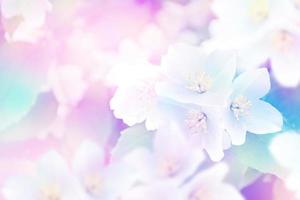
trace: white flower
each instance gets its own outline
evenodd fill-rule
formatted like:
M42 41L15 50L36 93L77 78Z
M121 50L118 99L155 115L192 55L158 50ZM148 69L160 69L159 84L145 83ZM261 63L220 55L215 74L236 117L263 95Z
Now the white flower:
M167 54L162 58L162 66L167 80L162 82L157 86L157 90L160 95L182 103L192 103L198 105L222 105L226 100L236 69L236 60L233 53L225 52L215 52L208 54L202 49L194 46L183 44L175 44L177 45L171 46Z
M232 143L236 145L242 145L245 141L246 131L248 131L257 134L263 134L276 132L281 130L283 120L281 115L273 106L268 103L259 99L265 96L270 89L270 83L268 71L264 68L262 69L251 70L241 74L234 80L233 85L233 90L226 108L225 117L225 130L229 133L231 137Z
M235 0L224 1L220 0L215 0L212 5L212 9L217 17L216 21L213 21L210 27L213 39L214 40L218 41L219 47L223 47L227 48L230 47L237 48L250 43L256 40L264 31L268 30L270 25L286 19L285 11L283 1L279 0L247 0L243 1Z
M211 23L211 28L212 38L204 44L211 49L236 49L239 56L239 70L243 71L249 69L259 67L269 60L272 67L272 73L281 85L291 87L295 87L300 83L299 66L297 59L300 54L299 43L300 30L298 25L299 21L300 12L296 1L292 0L249 0L245 1L231 0L226 2L217 0L213 4L213 9L218 18Z
M31 200L35 199L50 200L82 200L92 200L101 198L109 200L109 199L113 200L120 196L129 189L136 179L136 177L128 166L120 162L108 163L103 150L94 143L86 140L79 148L72 163L73 171L68 167L66 162L57 152L51 151L42 157L40 161L38 161L36 170L32 176L23 176L13 177L7 181L2 191L7 200Z
M235 200L242 200L244 199L237 189L231 185L223 181L227 172L227 166L222 163L200 172L199 172L189 181L180 186L176 185L171 182L163 181L153 183L145 185L139 185L133 188L126 193L121 199L128 200L167 200L171 199L186 200L200 200L204 199L215 200L224 200L228 199Z
M199 200L203 199L216 200L223 200L227 199L234 200L242 200L244 199L237 189L231 185L227 183L223 182L223 181L228 170L225 164L221 163L214 166L210 168L200 172L193 177L191 181L184 185L182 189L183 189L186 197L182 199L191 200Z
M172 101L166 100L162 100L160 108L162 117L162 126L164 121L170 121L176 123L188 139L190 144L198 148L203 149L207 152L212 161L218 161L222 159L224 155L223 151L223 147L225 138L224 137L223 116L222 107L218 106L199 106L194 104L190 104L180 103Z
M300 140L300 136L298 133L292 132L286 132L284 133L279 135L274 138L269 148L273 156L277 161L280 165L286 169L287 175L286 177L283 177L285 181L287 188L295 192L297 196L297 199L300 199L300 186L299 188L300 180L300 165L299 156Z
M269 59L271 64L273 74L277 80L281 85L289 87L293 87L297 86L300 82L300 66L297 60L300 54L300 46L299 48L300 40L300 29L297 24L294 24L289 22L285 22L274 26L271 28L259 39L254 43L250 45L246 48L240 49L240 56L241 64L239 67L243 70L258 67Z
M82 144L76 154L73 162L73 166L74 172L77 176L82 186L90 199L115 199L119 196L131 186L135 180L135 174L133 174L129 167L123 163L119 162L109 163L106 160L104 151L96 144L90 141L86 141L82 143Z
M158 97L155 90L156 83L160 80L162 76L160 70L154 66L149 64L140 63L139 68L131 68L130 74L130 79L126 79L126 82L121 82L118 87L110 103L110 108L114 111L114 115L118 118L122 119L127 125L131 126L135 124L140 123L145 121L147 130L152 130L157 128L157 122L158 118L157 115L158 111L156 107ZM123 75L126 76L126 74Z
M169 181L174 183L178 185L181 183L196 170L199 165L204 158L201 149L191 146L185 136L175 124L170 124L159 128L156 132L153 144L153 150L151 151L147 149L141 148L135 150L125 156L125 160L137 169L138 176L141 181L146 183L150 182Z
M16 29L11 34L7 32L6 36L8 40L19 41L26 41L33 42L39 34L38 30L43 24L45 20L47 11L50 11L52 6L48 0L33 0L29 1L15 0L3 0L1 3L1 10L2 14L5 19L20 19L18 23L19 23Z
M84 195L83 191L80 186L78 181L72 175L69 170L66 163L60 155L54 151L50 151L50 152L43 156L41 160L37 163L36 173L32 176L22 176L14 177L8 180L4 186L2 190L5 199L10 200L32 200L34 199L51 200L57 199L64 200L84 199Z

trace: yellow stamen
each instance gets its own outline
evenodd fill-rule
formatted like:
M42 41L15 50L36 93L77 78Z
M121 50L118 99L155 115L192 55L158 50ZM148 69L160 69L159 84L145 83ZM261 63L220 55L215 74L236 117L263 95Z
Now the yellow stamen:
M211 88L212 84L212 80L210 76L204 72L201 72L194 75L190 75L188 79L189 83L190 84L186 87L189 89L196 92L201 94L206 92Z
M262 22L268 17L269 13L269 5L268 0L253 0L250 6L250 7L249 11L251 20L255 23L260 23Z

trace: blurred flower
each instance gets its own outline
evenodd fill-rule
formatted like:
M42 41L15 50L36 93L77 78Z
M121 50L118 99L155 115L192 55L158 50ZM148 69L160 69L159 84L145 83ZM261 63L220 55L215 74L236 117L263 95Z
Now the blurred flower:
M46 13L50 11L52 7L50 2L47 0L34 0L27 2L20 0L3 0L1 3L1 8L2 16L7 20L11 20L7 22L6 38L7 40L18 41L33 42L39 37L41 33L39 29L41 28L44 23L46 17Z
M218 45L222 48L226 48L231 47L238 48L244 45L249 44L249 42L255 41L259 35L268 29L268 28L273 22L285 20L286 15L282 15L282 2L284 1L278 0L273 1L267 0L250 0L246 2L242 2L238 0L231 0L225 2L221 0L215 0L212 4L212 9L217 18L211 24L210 28L212 35L213 39L219 41Z
M286 132L274 138L270 146L270 150L275 159L277 160L279 165L280 165L286 169L287 176L284 179L287 188L295 192L296 194L296 198L300 200L300 186L299 188L300 180L300 163L298 159L299 158L298 154L300 145L300 136L298 133L292 132Z
M155 133L155 137L153 143L153 151L143 148L138 148L125 157L126 161L136 168L138 174L139 174L141 181L148 182L171 181L178 185L182 183L189 176L195 171L204 158L200 148L196 148L190 145L186 137L175 124L171 124L159 128Z
M7 200L14 199L43 199L47 200L60 199L66 200L73 199L96 199L100 198L109 199L115 199L125 191L134 183L135 179L134 175L128 166L121 162L107 163L104 151L99 146L94 143L89 141L85 141L80 146L76 153L72 163L73 167L73 172L68 166L65 160L55 151L50 151L43 156L40 161L37 162L36 170L32 176L18 176L10 178L6 183L2 191Z
M223 182L224 177L227 172L227 166L222 163L197 173L193 179L184 184L180 186L175 186L172 182L162 181L153 183L146 185L139 185L134 187L122 196L122 199L127 200L136 200L140 199L145 200L151 200L155 199L160 200L168 199L189 200L196 200L205 199L218 200L222 199L243 200L243 196L240 194L238 190L231 185L227 183Z
M205 44L212 49L237 49L239 56L239 70L243 71L249 69L259 67L269 60L271 64L273 74L280 84L284 86L293 87L297 86L300 81L297 58L300 55L299 42L300 31L299 26L299 18L295 17L296 13L300 13L295 5L296 1L291 1L277 0L273 1L265 0L251 0L246 3L233 0L229 2L223 2L216 0L212 6L214 11L218 18L211 23L211 28L212 38Z
M241 49L239 54L240 56L241 63L239 67L241 70L245 70L258 67L269 59L271 64L272 71L271 71L276 79L281 85L289 87L293 87L297 86L300 82L299 67L297 60L300 54L300 50L299 46L300 42L300 29L298 25L287 22L282 22L284 23L274 26L267 31L255 42L250 45L246 48Z
M133 184L135 180L135 176L130 169L130 168L123 163L119 162L116 162L108 164L106 161L105 153L103 149L96 144L90 141L86 141L81 144L75 156L73 163L74 172L80 180L82 186L86 192L90 199L115 199L125 191Z
M22 200L26 199L30 200L35 199L51 200L56 199L68 200L73 199L84 199L84 195L83 191L74 176L72 176L68 167L66 163L60 155L54 151L50 151L40 159L37 164L36 173L31 176L19 176L13 177L7 181L2 190L2 191L6 200Z
M195 175L192 180L182 187L185 192L185 199L194 200L206 199L217 200L223 199L240 200L244 199L237 189L231 185L227 183L223 182L223 181L228 170L227 165L220 163L208 169L202 171Z
M180 4L172 1L166 1L162 2L162 7L157 13L155 17L156 21L159 26L163 31L168 38L180 38L180 36L186 29L190 29L195 30L192 32L197 32L199 33L194 35L199 39L195 41L199 42L203 33L201 30L206 26L209 20L210 14L210 10L209 8L210 4L210 0L192 0L194 1L189 1L184 4Z

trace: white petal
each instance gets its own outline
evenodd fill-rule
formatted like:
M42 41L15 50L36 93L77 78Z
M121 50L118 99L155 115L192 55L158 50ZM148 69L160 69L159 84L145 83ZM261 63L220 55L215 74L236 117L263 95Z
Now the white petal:
M128 191L122 198L122 199L127 200L175 200L181 200L183 199L182 194L180 189L173 184L169 182L161 182L163 181L148 185L139 185Z
M231 137L227 131L224 131L223 144L223 149L225 150L230 149L232 144Z
M175 124L170 124L159 128L155 135L154 144L154 148L155 154L156 152L158 156L162 155L166 155L170 154L175 156L176 155L180 156L180 154L184 154L183 155L187 154L189 149L189 145L187 140L185 136L180 131L176 126ZM177 149L181 149L180 153Z
M289 169L300 169L300 161L299 157L300 143L300 134L292 132L288 132L279 135L274 138L269 148L271 152L274 157L279 163L281 165Z
M228 91L219 92L213 93L214 92L209 92L201 94L191 91L187 89L182 85L176 85L169 82L162 82L157 84L156 90L158 94L158 95L183 103L192 103L198 105L204 106L209 105L220 105L225 104L226 96L227 98Z
M161 123L163 123L161 115L162 115L159 109L158 108L154 108L148 113L147 118L145 122L145 126L147 130L152 131L156 130Z
M98 197L98 199L110 199L108 200L118 199L119 196L130 188L136 180L137 176L135 175L137 175L136 171L125 163L123 162L115 162L117 163L112 163L104 170L106 171L102 171L103 184L102 189Z
M176 44L170 47L167 54L162 58L162 64L161 64L164 69L167 76L175 82L181 82L186 81L189 75L199 70L204 62L204 58L205 54L201 54L199 48L195 46L194 46L181 43L180 44Z
M148 114L152 109L152 108L155 103L155 98L148 97L146 96L142 96L145 94L142 94L143 90L142 88L124 87L119 87L115 93L114 97L111 99L110 106L113 111L114 109L114 115L118 118L123 119L123 120L127 125L131 126L135 124L140 123L146 120Z
M233 96L244 95L248 98L251 99L255 99L260 98L266 95L270 89L270 81L269 74L266 68L262 68L260 69L256 69L250 70L239 75L234 81L233 88L234 88L233 95Z
M245 48L242 50L238 52L238 71L243 72L248 70L252 70L256 68L258 68L265 62L266 62L270 54L270 50L264 46L266 45L260 41L259 42L261 43L251 46L248 47L250 48Z
M209 156L213 161L220 161L223 157L224 156L223 149L223 140L224 132L221 115L219 110L214 108L207 108L203 110L207 116L208 119L207 124L208 128L208 132L203 137L203 145Z
M213 80L213 90L219 91L222 90L229 88L232 84L233 79L235 75L236 71L237 62L237 58L235 53L230 51L214 51L207 57L205 62L203 66L202 67L205 72L208 73Z
M159 129L158 130L154 142L154 155L157 163L158 171L161 171L161 162L167 159L174 159L180 166L180 170L176 174L176 179L181 182L193 173L204 158L202 151L199 150L199 148L192 148L187 139L185 134L175 124L171 124L167 126Z
M223 183L223 179L224 179L226 174L228 171L228 167L224 163L220 163L210 168L203 171L200 171L191 181L184 186L184 190L186 197L190 197L194 192L200 191L203 199L222 200L228 199L241 200L243 199L241 195L238 191L238 190L231 186L225 183Z
M277 132L281 130L283 123L283 119L281 113L277 110L270 104L266 102L259 100L255 101L251 101L252 105L249 114L243 117L242 122L246 129L250 132L257 134L264 134Z
M205 137L203 145L211 160L214 161L219 161L224 157L223 146L223 130L221 129L211 129L206 137Z
M55 151L50 151L44 155L40 160L38 163L38 173L43 176L47 179L51 180L52 179L58 178L59 179L63 178L69 175L70 174L70 170L62 156Z
M189 190L192 190L199 186L203 185L204 186L210 187L222 182L226 175L228 171L228 167L227 165L223 163L219 163L205 170L201 171L195 176L193 178L185 187Z
M225 121L224 123L225 129L230 136L233 145L243 145L246 139L246 130L236 118L234 117L233 113L229 111L224 115Z
M155 178L154 167L154 161L153 157L151 153L148 149L142 148L137 148L137 149L131 152L127 155L124 158L124 162L130 167L136 170L136 176L137 176L139 180L147 182Z
M38 175L37 179L39 186L47 186L50 184L57 184L58 187L61 188L61 194L63 199L74 199L76 196L76 199L82 200L84 198L84 194L82 188L79 183L78 181L71 173L70 167L68 166L66 162L61 155L54 151L50 151L42 157L42 158L38 163L37 175Z

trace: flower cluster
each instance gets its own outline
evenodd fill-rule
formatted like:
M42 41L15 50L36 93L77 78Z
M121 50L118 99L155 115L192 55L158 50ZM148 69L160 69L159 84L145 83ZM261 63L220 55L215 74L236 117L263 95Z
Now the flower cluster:
M242 145L245 141L247 131L257 134L263 134L277 132L281 130L282 124L282 117L280 113L268 103L260 99L265 96L270 89L270 81L268 72L266 68L252 70L236 75L237 59L235 53L229 52L216 51L209 53L200 48L194 46L183 44L178 44L171 47L168 52L162 59L161 68L160 66L148 73L147 66L143 71L146 75L140 75L128 85L120 85L111 101L111 107L114 111L116 117L122 118L129 126L145 121L147 129L152 130L156 128L164 127L166 123L174 122L179 126L182 134L190 140L192 144L205 149L212 160L217 161L222 160L225 140L229 139L233 145Z

